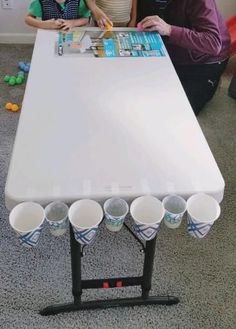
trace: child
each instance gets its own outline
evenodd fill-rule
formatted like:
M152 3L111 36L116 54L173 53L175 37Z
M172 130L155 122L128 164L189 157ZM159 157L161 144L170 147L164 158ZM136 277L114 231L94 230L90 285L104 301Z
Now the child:
M108 26L105 24L112 25L119 27L136 27L137 7L137 0L86 0L87 4L91 11L99 27L103 28Z
M89 22L90 12L86 5L85 0L32 0L29 6L28 13L25 19L26 24L37 28L48 29L54 29L69 30L74 27L86 25Z

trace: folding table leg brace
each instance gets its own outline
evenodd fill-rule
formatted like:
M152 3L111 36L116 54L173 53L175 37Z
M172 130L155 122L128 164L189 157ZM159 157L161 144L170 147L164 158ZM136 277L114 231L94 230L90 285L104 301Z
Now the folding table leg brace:
M75 240L72 228L70 224L71 261L72 269L72 293L74 297L74 302L63 304L52 305L45 308L40 311L40 315L52 315L64 312L67 312L79 310L103 308L123 306L148 305L153 304L162 304L169 305L176 304L180 301L177 297L171 296L149 296L149 292L151 288L151 283L154 259L155 253L156 237L152 240L146 242L144 263L143 270L143 275L139 277L128 277L104 279L86 280L81 280L81 245ZM110 299L106 300L98 300L81 302L82 289L107 288L111 288L129 286L136 286L140 285L142 289L142 295L138 297Z

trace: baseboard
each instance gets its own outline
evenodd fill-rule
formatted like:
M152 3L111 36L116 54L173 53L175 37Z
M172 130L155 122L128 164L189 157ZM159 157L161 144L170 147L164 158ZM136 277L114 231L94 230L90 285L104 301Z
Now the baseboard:
M24 33L0 33L0 43L15 44L33 44L35 41L36 34Z

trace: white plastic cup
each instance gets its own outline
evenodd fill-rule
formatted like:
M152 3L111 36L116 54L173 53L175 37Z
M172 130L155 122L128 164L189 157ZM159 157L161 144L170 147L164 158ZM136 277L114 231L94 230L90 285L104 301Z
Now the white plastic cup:
M69 220L72 226L74 233L75 238L81 245L90 244L94 239L98 229L98 226L101 222L103 218L103 212L102 208L99 203L93 200L88 199L84 199L75 202L70 206L68 214Z
M23 202L14 207L10 213L9 217L9 221L11 226L14 230L18 236L21 245L28 247L34 247L37 245L43 226L45 216L45 212L42 206L36 203L32 202Z
M59 236L63 235L66 231L67 227L67 222L68 210L69 210L68 206L64 203L60 201L55 201L49 204L48 204L46 208L45 209L45 213L46 219L49 225L51 234L55 236Z
M215 221L219 218L221 210L218 202L211 196L204 193L199 193L191 196L187 201L187 227L188 233L192 236L196 238L202 238L206 236L210 230Z
M159 227L164 215L165 211L161 201L155 197L150 195L142 196L135 199L131 204L130 208L130 212L135 224L135 232L139 235L141 239L148 241L153 239L156 235L158 231Z
M119 232L122 227L126 216L129 210L129 207L126 201L120 198L114 198L107 199L104 204L105 220L105 224L108 230L112 232Z
M178 228L181 224L183 216L186 210L186 206L187 204L185 200L180 196L173 194L165 197L162 201L162 203L165 209L164 222L166 226L172 229Z

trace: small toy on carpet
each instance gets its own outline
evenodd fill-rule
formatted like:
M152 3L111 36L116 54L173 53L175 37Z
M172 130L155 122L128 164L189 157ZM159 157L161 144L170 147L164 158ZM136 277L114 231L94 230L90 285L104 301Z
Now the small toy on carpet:
M5 104L5 109L10 110L8 111L16 112L20 110L19 104L18 106L17 104L8 102L8 103Z

